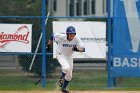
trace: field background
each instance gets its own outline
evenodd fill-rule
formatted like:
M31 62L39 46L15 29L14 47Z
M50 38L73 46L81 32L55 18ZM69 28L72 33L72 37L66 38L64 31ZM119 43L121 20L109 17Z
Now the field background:
M109 88L107 86L107 71L102 70L86 71L87 70L79 72L74 72L73 78L71 82L70 83L68 88L73 92L71 93L113 93L139 93L140 91L139 85L140 83L140 79L138 78L124 78L120 81L122 82L118 82L117 87ZM40 78L36 77L28 76L27 73L21 72L22 71L10 70L0 70L0 93L9 93L10 90L10 93L24 93L22 92L31 93L61 93L59 88L57 84L57 76L54 78L48 77L47 80L47 87L43 88L42 87L41 83L40 82L37 86L33 84L36 83L34 82Z
M42 0L0 0L0 20L1 24L33 24L32 33L32 52L28 54L8 53L3 52L0 56L0 93L25 93L23 92L30 93L61 93L59 88L57 84L58 79L61 71L60 68L57 68L58 64L52 57L53 47L49 53L47 50L46 59L46 72L53 75L47 78L47 86L43 89L40 82L37 86L33 84L40 78L39 75L42 74L42 47L43 43L41 41L32 69L32 73L28 74L30 64L33 58L36 54L35 52L42 30L43 25L47 28L46 42L53 31L52 28L52 22L55 21L100 21L107 22L107 18L108 10L107 6L109 0L95 0L96 2L95 4L94 0L79 0L82 1L86 1L82 3L80 2L74 2L75 0L47 0L46 5L46 9L43 13L50 11L50 17L47 22L47 25L44 25L41 20L45 18L42 16L42 4ZM73 93L140 93L140 78L122 78L122 77L117 79L117 86L115 87L108 88L107 78L107 74L108 74L106 69L107 65L107 60L102 63L106 64L103 66L99 64L93 65L95 62L88 60L84 63L81 59L76 70L74 66L73 78L68 87ZM70 7L68 8L66 4L66 1L73 1L68 3ZM113 14L113 4L110 10ZM106 32L107 36L110 36L107 34L112 34L112 32ZM75 10L73 6L77 6ZM110 39L114 38L111 35ZM96 51L91 50L92 53ZM18 47L12 47L13 49ZM47 43L45 42L44 46ZM64 14L68 13L68 15ZM115 0L110 0L113 1Z

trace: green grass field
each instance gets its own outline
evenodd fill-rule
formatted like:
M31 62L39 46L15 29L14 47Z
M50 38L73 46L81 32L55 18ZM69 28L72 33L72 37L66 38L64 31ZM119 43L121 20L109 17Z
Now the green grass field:
M76 72L73 74L73 78L69 85L69 89L72 90L140 90L140 79L138 78L133 78L135 79L129 78L127 78L123 79L123 82L120 82L117 87L112 88L108 88L107 85L107 72L105 71L82 71L80 72ZM50 79L52 78L47 79L47 86L46 88L42 88L41 83L38 85L37 86L35 85L34 84L37 79L29 77L27 77L23 75L19 75L19 73L12 75L10 75L10 71L9 70L9 74L5 74L8 72L4 71L1 71L0 69L0 90L6 90L10 91L13 90L18 91L18 90L22 91L37 90L51 90L49 91L57 90L58 88L57 83L57 79Z

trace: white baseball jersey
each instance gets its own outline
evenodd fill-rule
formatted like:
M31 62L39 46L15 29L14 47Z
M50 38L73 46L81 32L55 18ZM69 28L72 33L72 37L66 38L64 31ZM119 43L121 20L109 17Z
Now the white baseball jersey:
M65 34L59 34L55 33L53 36L54 41L57 43L57 48L56 52L68 57L70 57L72 55L74 51L72 50L74 46L76 46L80 48L84 46L83 45L79 37L75 35L76 36L72 39L74 40L68 41L67 39L67 35Z

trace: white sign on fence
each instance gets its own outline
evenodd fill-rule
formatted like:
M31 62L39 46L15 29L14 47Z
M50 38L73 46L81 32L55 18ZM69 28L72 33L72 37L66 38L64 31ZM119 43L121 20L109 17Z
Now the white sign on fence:
M32 35L32 24L0 24L0 52L31 52Z
M73 22L69 21L71 22L65 21L54 21L53 24L53 33L66 33L66 29L68 26L72 26L75 27L76 31L76 33L80 38L82 40L84 47L85 45L85 51L87 52L83 53L79 53L75 52L73 55L73 58L97 58L106 59L106 22L92 22L88 21L84 22ZM56 45L54 42L53 53L53 57L56 58Z

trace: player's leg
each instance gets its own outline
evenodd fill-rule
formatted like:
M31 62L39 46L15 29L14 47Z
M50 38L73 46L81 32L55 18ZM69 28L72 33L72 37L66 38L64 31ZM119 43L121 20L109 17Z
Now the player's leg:
M64 79L64 82L62 88L62 92L67 93L69 93L69 90L68 92L67 87L72 78L72 70L70 70L70 72L69 70L67 74L66 72L66 75Z
M69 64L70 68L66 74L65 77L64 83L62 87L62 92L67 93L68 93L70 92L66 90L67 87L72 78L73 64L73 59L71 58L67 58L67 60Z
M62 87L64 82L64 78L66 74L62 71L62 73L59 79L58 84L61 88Z
M70 66L68 63L66 58L62 55L57 55L57 59L60 64L62 69L62 73L60 78L59 79L58 84L61 88L62 87L65 79L64 79L67 73L69 72Z

